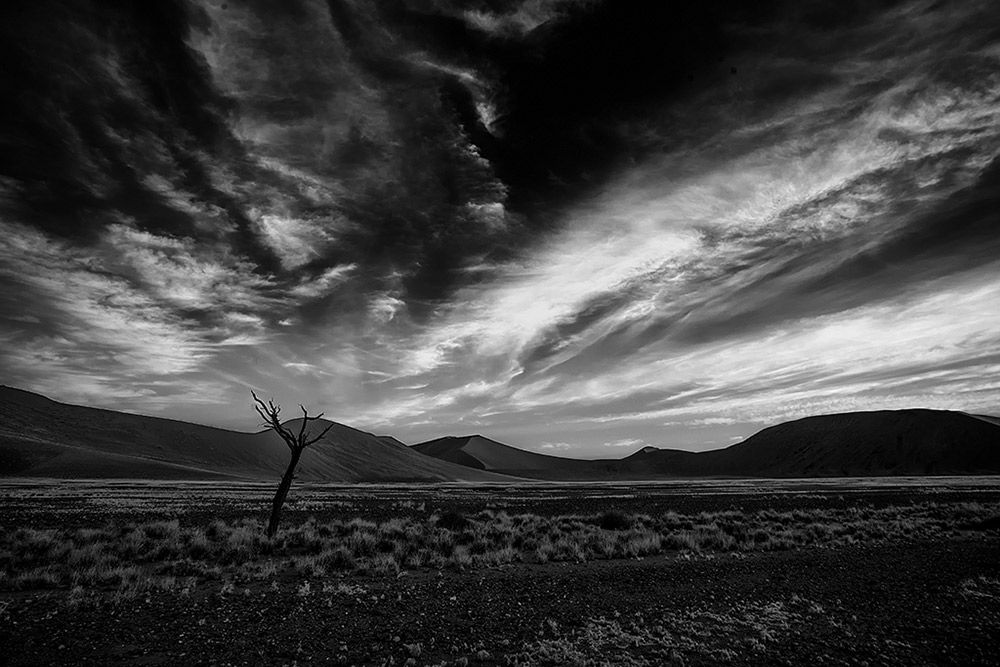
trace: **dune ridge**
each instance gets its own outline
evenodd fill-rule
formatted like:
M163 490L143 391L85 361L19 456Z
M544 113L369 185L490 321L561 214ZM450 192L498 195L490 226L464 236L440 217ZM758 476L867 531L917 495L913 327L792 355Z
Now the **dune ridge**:
M541 454L508 445L481 435L448 436L410 446L389 435L375 435L326 419L315 429L333 423L328 435L305 452L297 476L308 481L351 482L499 482L523 479L562 481L751 477L788 478L1000 474L1000 417L952 411L911 409L818 415L771 426L728 448L699 452L646 446L624 458L587 460ZM270 431L245 433L167 419L66 404L18 389L0 386L0 476L71 478L232 479L276 479L288 462L287 448L278 436ZM301 419L285 422L295 430Z
M165 419L60 403L36 394L8 387L0 387L0 475L9 476L72 478L150 478L163 479L210 478L275 479L284 471L289 455L285 445L274 432L245 433ZM296 475L302 480L341 482L416 481L501 481L508 478L483 470L477 470L422 455L390 436L377 436L336 422L328 434L304 453ZM296 430L300 419L285 422ZM323 428L328 421L323 420L310 428Z
M1000 418L939 410L911 409L907 410L860 412L813 416L768 427L741 442L723 449L702 452L646 447L622 459L583 461L527 452L478 436L441 438L413 446L420 452L446 460L517 476L557 480L590 479L651 479L697 477L768 477L785 478L808 477L895 476L1000 474Z

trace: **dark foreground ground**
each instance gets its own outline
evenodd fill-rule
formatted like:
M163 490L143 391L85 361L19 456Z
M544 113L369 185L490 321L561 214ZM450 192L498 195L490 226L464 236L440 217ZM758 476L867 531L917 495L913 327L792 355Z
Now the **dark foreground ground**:
M766 552L677 552L663 556L578 563L512 564L492 568L403 570L398 574L335 574L313 577L287 572L237 585L223 579L199 581L182 588L125 596L112 589L9 590L0 594L0 663L15 665L143 664L550 665L1000 665L1000 520L959 527L943 538L907 538ZM921 503L990 505L1000 501L1000 485L990 479L883 482L784 482L512 487L386 487L301 489L286 521L362 517L373 520L449 510L470 513L485 509L542 514L595 513L612 509L627 513L742 511L828 507L870 508ZM2 485L3 530L48 525L94 526L174 515L183 525L217 517L258 517L269 489L259 486L7 483Z

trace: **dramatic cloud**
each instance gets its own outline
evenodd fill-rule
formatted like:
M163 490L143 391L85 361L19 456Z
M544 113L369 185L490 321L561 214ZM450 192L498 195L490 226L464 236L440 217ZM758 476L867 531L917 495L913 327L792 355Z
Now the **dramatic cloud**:
M246 399L251 386L288 403L304 402L353 425L414 440L475 431L537 451L615 457L646 445L693 448L721 447L770 423L820 412L918 406L999 412L1000 303L1000 46L994 30L1000 11L988 1L941 4L916 0L853 9L834 2L694 3L651 10L627 1L421 2L162 2L23 3L0 31L7 69L0 82L8 106L0 115L0 367L4 382L61 399L243 428L254 426Z

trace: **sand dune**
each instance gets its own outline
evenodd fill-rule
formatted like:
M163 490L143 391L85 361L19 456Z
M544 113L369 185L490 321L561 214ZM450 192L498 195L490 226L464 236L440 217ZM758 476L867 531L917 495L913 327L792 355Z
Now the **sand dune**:
M956 412L914 409L910 410L865 412L814 416L766 428L742 442L727 448L700 453L647 447L623 459L587 461L560 458L522 451L482 437L444 438L413 446L420 451L452 462L520 476L555 480L578 479L651 479L689 477L802 477L1000 474L1000 418Z
M906 410L859 412L810 417L766 428L748 439L724 450L704 453L706 467L721 473L783 477L887 475L1000 474L1000 425L959 412L917 409Z
M303 456L297 473L301 479L343 482L388 481L510 481L512 477L550 480L653 479L695 477L796 477L1000 474L1000 419L985 415L917 409L814 416L769 427L730 448L699 453L647 447L623 459L584 460L546 455L516 448L479 435L441 438L409 447L390 435L377 436L338 423ZM289 455L283 442L273 432L243 433L182 422L59 403L29 392L0 386L0 476L187 479L212 478L275 479L285 468ZM300 419L287 422L295 429Z
M988 415L972 414L968 414L968 416L991 423L991 424L1000 425L1000 417L997 417ZM966 414L965 412L961 414Z
M218 478L276 479L286 467L289 453L280 438L272 432L243 433L183 422L58 403L39 395L7 387L0 387L0 475L11 476L121 478ZM363 481L479 481L508 479L499 475L424 456L390 436L377 436L337 423L326 436L304 453L298 469L298 477L305 480L356 482ZM292 420L288 422L294 429L301 420ZM324 428L321 421L310 428Z
M413 449L429 456L471 467L487 470L526 473L534 471L560 471L567 475L575 471L588 471L592 462L570 458L552 456L524 450L504 444L480 435L454 437L450 436L414 445Z

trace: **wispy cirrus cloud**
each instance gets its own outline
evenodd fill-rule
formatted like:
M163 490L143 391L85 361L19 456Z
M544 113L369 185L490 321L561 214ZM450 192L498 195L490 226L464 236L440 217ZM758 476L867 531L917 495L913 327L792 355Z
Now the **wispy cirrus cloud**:
M32 318L7 321L8 343L2 353L6 375L56 387L63 377L63 389L77 385L77 394L83 394L82 385L99 386L112 395L118 395L137 378L157 379L194 370L208 359L207 344L197 332L190 331L179 316L119 276L101 271L88 256L56 243L31 229L5 224L0 245L0 279L4 283L3 312L19 312Z
M695 447L728 442L759 426L812 412L917 405L994 411L998 356L996 194L1000 189L1000 60L989 1L940 6L920 0L824 14L745 11L725 22L691 5L679 19L663 8L635 16L623 3L512 2L488 11L453 3L391 9L348 0L234 4L209 0L178 4L162 15L93 5L94 15L114 30L98 41L93 17L77 7L53 7L54 29L38 17L21 31L52 47L35 51L43 77L25 83L16 122L0 133L13 158L0 164L1 369L12 382L66 398L237 426L244 423L247 386L317 406L345 421L414 440L473 429L531 448L595 456L642 445ZM145 65L135 33L171 56L176 69L162 76ZM56 89L72 110L48 102Z
M990 163L997 157L1000 86L994 74L971 82L924 75L939 71L941 53L911 44L909 55L885 62L874 59L885 44L831 69L826 85L773 111L767 123L745 126L701 146L641 164L565 215L565 229L517 263L501 267L495 280L461 290L431 328L409 340L407 359L415 376L466 382L470 364L491 368L492 396L487 406L471 398L440 419L486 417L499 427L515 415L535 415L538 429L553 428L552 414L567 413L567 422L592 421L628 429L643 421L691 420L690 424L762 423L814 411L878 405L992 406L988 383L972 395L951 391L987 371L997 341L994 331L995 266L974 263L938 241L950 214L987 195ZM848 270L860 255L893 258L867 286ZM997 56L989 47L970 54L960 42L954 56L979 63L984 73ZM911 18L915 29L931 18L916 13L883 16L885 23ZM678 397L675 407L660 407L642 396ZM860 267L852 273L864 277L871 267ZM969 96L953 92L973 84ZM965 370L941 370L965 362ZM970 358L970 348L987 352Z

